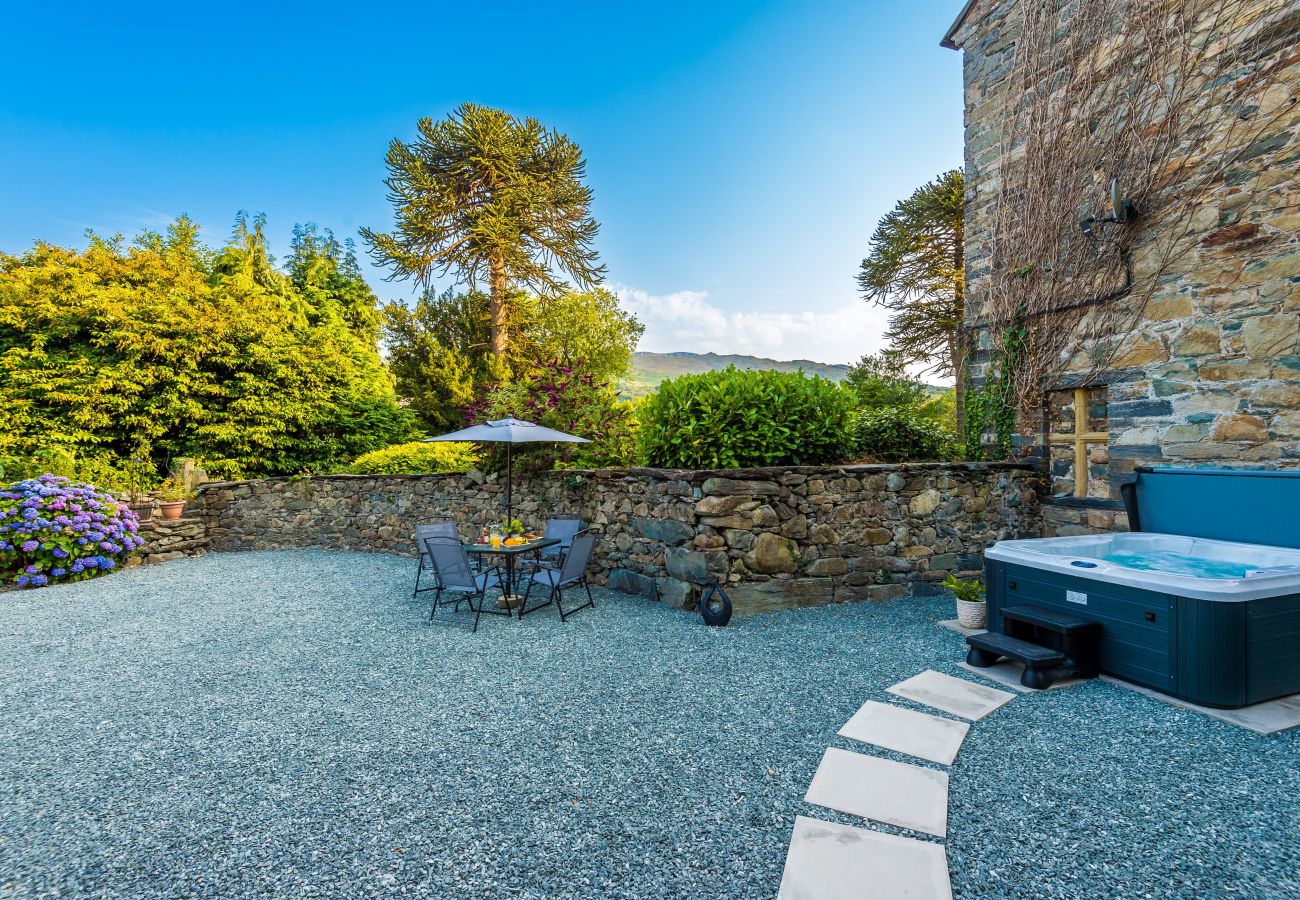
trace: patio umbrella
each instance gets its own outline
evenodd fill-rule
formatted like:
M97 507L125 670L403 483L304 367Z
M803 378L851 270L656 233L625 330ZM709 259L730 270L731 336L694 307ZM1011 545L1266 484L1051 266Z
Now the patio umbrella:
M558 431L533 423L512 418L507 418L477 425L454 432L425 439L426 442L445 441L468 442L498 442L506 444L507 480L506 506L507 510L507 523L512 517L512 473L511 448L513 444L540 442L565 442L588 443L588 439Z

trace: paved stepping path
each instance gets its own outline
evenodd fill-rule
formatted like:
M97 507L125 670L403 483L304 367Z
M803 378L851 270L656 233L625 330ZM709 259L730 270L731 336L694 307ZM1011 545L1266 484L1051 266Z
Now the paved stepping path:
M937 672L928 670L886 689L890 693L971 720L981 719L1013 699L1015 694Z
M952 900L945 848L940 844L797 816L779 893L780 900L856 900Z
M969 724L877 701L867 701L838 732L840 736L945 765L952 764L969 729Z
M805 797L806 801L845 813L941 837L946 836L948 784L948 774L942 771L860 754L832 747L827 749Z

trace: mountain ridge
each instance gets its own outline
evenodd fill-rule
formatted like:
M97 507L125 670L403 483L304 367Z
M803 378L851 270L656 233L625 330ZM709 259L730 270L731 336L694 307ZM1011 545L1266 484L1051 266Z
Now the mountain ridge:
M641 397L653 392L664 380L682 375L724 369L731 365L743 370L773 370L785 372L802 371L809 375L818 375L838 382L846 376L850 368L848 364L828 364L805 359L781 360L742 354L697 353L686 351L658 353L638 351L633 355L631 376L617 383L620 393L629 398Z

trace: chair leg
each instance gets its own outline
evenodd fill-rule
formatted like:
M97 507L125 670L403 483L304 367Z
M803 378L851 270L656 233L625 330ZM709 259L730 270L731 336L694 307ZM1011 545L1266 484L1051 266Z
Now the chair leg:
M590 588L584 577L580 583L586 590L589 601L571 609L566 612L561 607L561 617L562 621L566 621L568 616L572 615L581 610L595 607L594 598L591 593Z
M420 582L423 570L423 560L421 557L417 563L417 576L412 594L412 598L414 598L419 594Z
M472 633L476 633L483 610L486 592L485 588L478 591L478 604L474 624L472 629ZM471 602L471 608L474 606Z

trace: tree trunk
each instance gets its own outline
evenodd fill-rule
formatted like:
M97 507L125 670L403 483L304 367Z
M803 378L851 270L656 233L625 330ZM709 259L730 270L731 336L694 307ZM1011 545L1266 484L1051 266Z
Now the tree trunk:
M489 263L489 279L490 297L489 302L491 334L490 351L498 363L504 363L508 345L508 331L506 309L507 280L504 261L499 257L493 257Z

